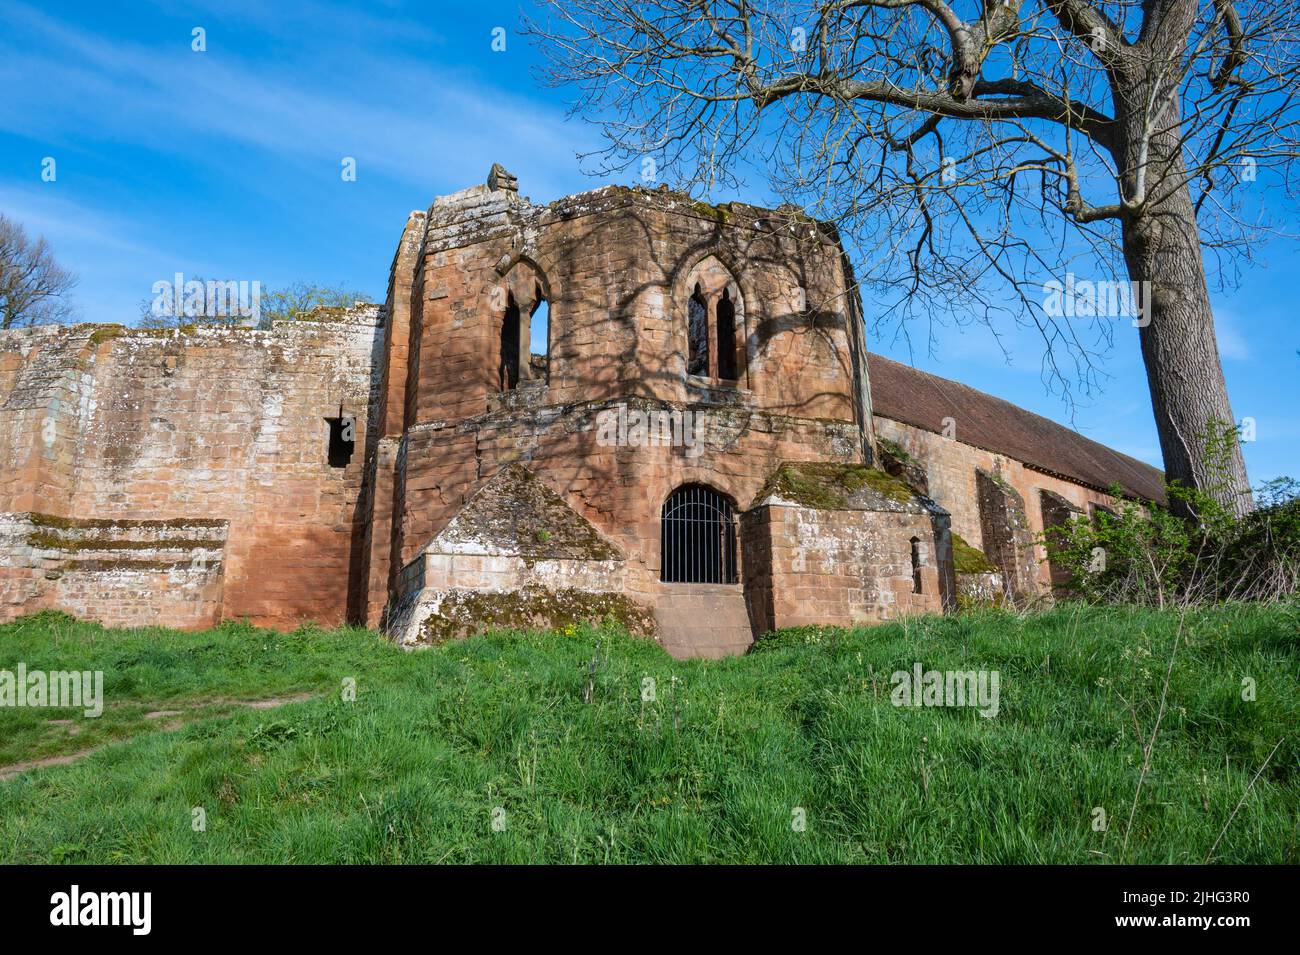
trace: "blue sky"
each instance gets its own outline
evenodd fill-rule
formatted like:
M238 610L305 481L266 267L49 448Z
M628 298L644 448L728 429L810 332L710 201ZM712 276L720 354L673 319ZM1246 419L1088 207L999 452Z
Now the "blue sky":
M46 2L37 6L6 0L0 15L0 210L48 239L61 262L81 276L74 296L81 320L132 322L154 283L176 273L262 281L265 288L298 280L347 285L382 301L394 248L409 210L426 208L434 196L481 182L493 161L519 175L521 192L541 202L602 184L583 174L575 153L598 142L594 129L566 115L564 93L539 86L532 72L539 56L516 32L519 2L334 4L323 2ZM1236 292L1214 297L1220 344L1235 414L1256 419L1258 439L1245 447L1253 481L1300 473L1300 419L1296 407L1300 338L1294 318L1300 244L1278 241L1260 249ZM986 330L940 330L930 355L924 342L912 353L902 341L873 340L873 349L1067 422L1070 411L1042 385L1039 343L1029 334L1006 328L1010 365ZM1074 410L1073 426L1089 436L1158 466L1161 460L1135 330L1121 326L1106 365L1105 390ZM709 198L762 201L761 183L751 191ZM356 182L342 181L342 157L356 158ZM57 161L57 181L40 179L45 156ZM193 28L206 30L206 53L191 50ZM507 29L506 51L492 51L493 28Z

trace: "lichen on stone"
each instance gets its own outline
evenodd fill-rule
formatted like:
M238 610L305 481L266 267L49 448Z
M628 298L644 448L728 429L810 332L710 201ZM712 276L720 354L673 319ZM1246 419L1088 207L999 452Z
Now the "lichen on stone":
M352 306L340 306L318 305L292 313L291 320L302 322L337 322L349 318L361 308L369 306L373 303L359 301Z
M149 560L127 559L108 560L102 559L90 559L88 560L70 560L61 564L58 569L64 571L101 572L124 571L147 572L164 572L199 569L216 572L221 567L221 561L217 560L208 561L199 567L189 560Z
M499 592L452 590L441 596L436 612L425 621L420 630L419 643L435 645L454 639L492 630L552 630L583 623L597 624L610 620L635 635L652 636L657 630L652 610L621 594L592 592L568 588L553 590L532 584L515 591Z
M106 324L98 326L89 337L89 342L94 346L121 336L127 332L126 327L120 324Z
M523 465L509 465L497 473L475 494L430 545L431 552L474 553L499 553L519 556L528 561L551 559L586 560L620 560L622 555L592 524L572 509L558 493L538 479Z
M901 463L911 465L919 465L915 458L903 448L901 444L891 439L881 437L877 439L877 443L883 451L896 459Z
M51 549L72 552L91 550L187 550L216 548L221 546L222 541L209 539L180 539L136 540L109 538L89 538L65 537L46 530L31 532L26 539L26 544L41 549Z
M723 206L716 206L700 200L693 200L691 204L693 209L702 216L711 219L720 224L725 224L729 218L730 210Z
M47 527L67 530L113 528L168 529L191 528L225 528L228 524L228 520L216 518L133 519L121 518L73 518L31 511L28 518L35 527Z

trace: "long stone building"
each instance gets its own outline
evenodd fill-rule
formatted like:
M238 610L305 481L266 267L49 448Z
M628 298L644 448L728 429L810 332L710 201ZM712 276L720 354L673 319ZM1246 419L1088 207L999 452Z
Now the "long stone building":
M50 608L115 625L209 626L229 618L289 629L305 621L368 623L413 646L492 627L546 626L612 617L682 656L740 653L764 630L811 623L845 624L951 610L964 598L1028 600L1049 590L1053 573L1035 539L1045 526L1115 505L1106 489L1118 483L1134 499L1161 500L1161 472L1001 400L868 353L853 276L834 230L785 209L707 205L668 191L609 187L539 206L520 196L513 176L495 166L487 183L443 198L409 217L395 255L385 304L321 311L264 329L211 323L160 332L113 326L44 327L0 333L0 620Z

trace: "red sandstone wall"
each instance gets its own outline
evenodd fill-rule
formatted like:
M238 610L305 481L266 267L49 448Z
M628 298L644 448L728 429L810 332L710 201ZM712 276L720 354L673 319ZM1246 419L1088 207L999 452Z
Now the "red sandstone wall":
M597 443L596 416L599 409L616 407L617 401L556 413L546 407L494 415L463 429L414 429L409 436L405 523L408 529L402 563L407 563L455 513L474 488L508 463L524 463L618 545L628 559L627 591L653 602L659 591L660 508L673 489L686 482L706 483L729 495L740 509L749 507L768 478L782 460L852 462L858 460L856 428L850 424L803 421L738 410L707 412L703 419L705 451L694 459L675 447L602 447Z
M744 516L745 545L759 564L747 574L746 590L757 631L808 625L849 625L880 622L904 616L944 612L940 562L952 558L946 547L946 531L936 527L929 514L848 510L823 510L767 504ZM910 542L915 535L923 542L922 593L914 593Z
M0 332L0 512L34 510L66 516L75 475L81 419L91 378L91 331L75 334L57 326Z
M376 623L397 575L482 483L507 464L522 461L621 547L628 558L626 590L652 604L659 595L659 507L673 488L693 480L720 488L743 511L781 461L860 461L864 453L854 386L856 336L845 334L850 309L840 250L808 224L742 205L716 209L669 194L610 188L535 208L508 191L479 187L443 200L409 219L391 269L387 336L373 309L330 322L297 322L266 331L222 327L162 336L103 328L49 328L0 333L0 513L38 513L101 521L222 519L229 522L219 585L185 608L163 606L166 578L146 581L136 591L158 591L157 614L195 620L216 614L286 627L308 618L332 624L349 616ZM1047 489L1077 507L1111 503L1108 495L1025 467L1016 461L886 419L866 421L924 463L933 496L952 513L953 531L982 547L975 470L999 474L1023 496L1031 530L1042 531L1039 491ZM745 361L737 387L686 375L686 302L703 268L706 286L735 286ZM502 394L498 377L504 288L526 297L538 282L550 301L550 357L543 379ZM702 412L706 452L696 457L679 447L599 447L596 414L620 405ZM9 553L11 608L71 601L117 621L145 611L117 605L116 589L100 582L37 585L57 556ZM341 408L356 419L356 449L346 469L328 466L326 422ZM840 592L848 616L868 611Z
M221 620L223 555L228 529L224 521L209 519L159 520L76 520L48 515L0 513L0 620L52 608L109 626L135 626L155 622L178 628L209 627Z
M412 284L411 341L405 397L407 434L395 461L392 493L376 492L375 528L387 518L380 499L391 499L393 547L384 562L372 543L367 602L372 623L397 574L446 523L474 490L506 464L522 461L621 546L629 558L629 590L649 593L657 590L660 505L673 488L691 480L712 484L745 509L782 460L861 461L863 440L857 425L843 269L838 245L815 237L813 227L745 206L716 210L665 194L610 188L541 207L529 206L512 193L479 187L438 201L430 209L420 274ZM738 285L746 362L740 388L686 376L686 304L697 265L712 257L728 269ZM598 447L595 413L633 397L705 412L708 451L695 459L671 447ZM550 301L550 347L547 379L502 394L498 372L506 289L525 296L540 282Z
M1044 528L1040 491L1046 490L1060 496L1086 514L1094 503L1113 508L1116 504L1110 495L1030 468L1016 460L947 438L941 435L877 416L875 423L877 436L895 441L924 467L928 478L930 496L952 514L952 531L977 548L984 549L976 477L977 469L998 474L1023 497L1030 529L1036 537ZM1044 587L1050 585L1051 578L1044 547L1034 546L1040 581Z
M418 291L419 357L411 366L415 386L407 391L410 424L449 420L483 413L500 387L497 373L504 294L520 270L538 276L550 296L550 404L599 399L622 393L682 402L701 398L701 387L686 382L686 306L693 267L712 255L731 271L741 290L748 362L745 384L760 409L782 414L854 421L844 280L838 247L824 240L813 241L810 223L793 224L763 210L738 206L720 211L662 194L610 188L541 207L525 206L511 193L468 190L467 197L442 199L429 210L429 231Z
M230 524L223 559L224 618L249 617L259 624L290 627L305 619L338 624L348 613L348 577L355 572L363 526L358 507L363 475L369 411L378 392L375 356L384 338L374 307L329 321L284 323L269 331L217 327L160 335L90 327L5 333L0 339L3 364L16 379L0 400L0 433L7 448L0 511L34 510L86 519L224 519ZM347 468L332 468L328 462L328 417L337 417L340 408L356 417L356 446ZM54 404L57 438L48 446L40 430ZM160 609L156 623L173 626Z

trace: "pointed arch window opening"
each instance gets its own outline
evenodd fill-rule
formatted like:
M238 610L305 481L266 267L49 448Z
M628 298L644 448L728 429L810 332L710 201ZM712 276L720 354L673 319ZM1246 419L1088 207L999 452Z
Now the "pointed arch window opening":
M707 280L695 282L687 304L687 374L693 377L707 378L734 387L745 379L745 363L742 351L745 337L743 311L735 284L728 279L720 288L715 276L711 288L706 289Z
M514 390L524 381L548 381L549 373L550 313L549 302L541 283L534 284L531 301L518 302L513 291L506 291L506 306L500 329L500 353L499 384L502 391Z
M540 284L536 286L535 302L531 312L529 324L527 361L533 379L545 382L549 380L550 340L550 312L549 303Z
M718 345L717 377L724 380L734 381L739 378L737 356L736 329L736 308L730 297L730 290L725 288L716 308L716 334Z
M688 303L688 374L708 378L710 370L708 315L708 307L700 285L697 283Z
M501 353L500 380L501 391L514 390L518 385L520 377L521 363L520 337L521 333L521 312L512 292L507 292L507 305L502 323L500 347Z

